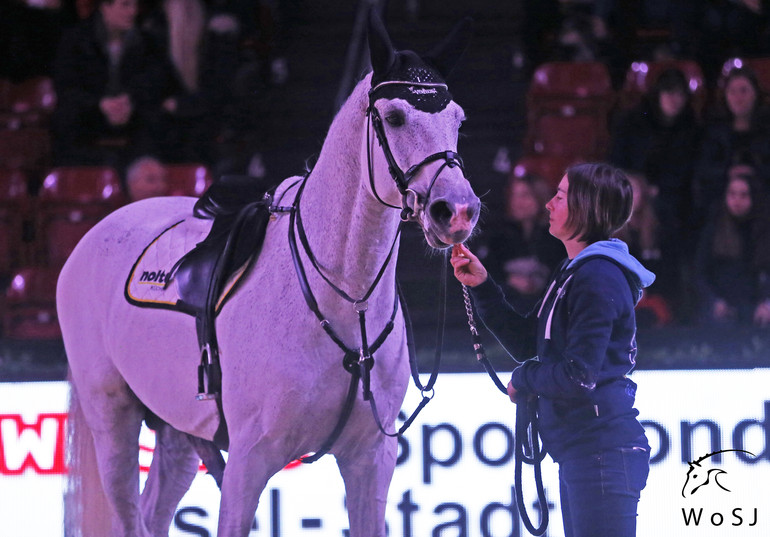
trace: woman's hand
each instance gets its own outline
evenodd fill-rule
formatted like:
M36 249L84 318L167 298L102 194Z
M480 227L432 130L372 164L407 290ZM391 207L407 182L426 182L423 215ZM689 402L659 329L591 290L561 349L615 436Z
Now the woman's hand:
M487 271L476 256L466 247L462 244L457 244L453 246L450 261L453 267L455 277L463 284L469 287L475 287L486 281L488 275Z

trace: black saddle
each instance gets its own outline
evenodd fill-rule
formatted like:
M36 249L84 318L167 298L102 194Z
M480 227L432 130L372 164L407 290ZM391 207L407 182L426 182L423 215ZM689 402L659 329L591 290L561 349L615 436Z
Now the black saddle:
M199 391L197 398L201 400L217 398L220 405L221 371L214 319L224 303L220 298L225 284L236 271L242 268L247 272L261 250L270 216L271 189L258 179L249 176L225 175L213 184L194 205L194 217L213 220L212 228L206 238L177 262L170 275L177 283L182 310L196 317L196 326L201 353L201 363L198 369ZM221 445L226 445L226 431L218 431L216 442ZM227 297L235 293L233 288Z

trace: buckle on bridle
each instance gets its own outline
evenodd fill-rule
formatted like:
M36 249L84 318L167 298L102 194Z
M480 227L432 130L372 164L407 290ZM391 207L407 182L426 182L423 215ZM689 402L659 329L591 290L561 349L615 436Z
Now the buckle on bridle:
M417 214L419 211L419 195L413 189L407 188L402 195L402 208L400 218L403 222L417 221L418 217Z

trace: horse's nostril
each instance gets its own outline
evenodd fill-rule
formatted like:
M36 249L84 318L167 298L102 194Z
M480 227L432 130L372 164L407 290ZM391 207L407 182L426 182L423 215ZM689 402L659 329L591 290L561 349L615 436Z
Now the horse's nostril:
M453 213L448 203L444 201L438 201L430 205L429 212L432 220L436 222L448 223L452 217Z

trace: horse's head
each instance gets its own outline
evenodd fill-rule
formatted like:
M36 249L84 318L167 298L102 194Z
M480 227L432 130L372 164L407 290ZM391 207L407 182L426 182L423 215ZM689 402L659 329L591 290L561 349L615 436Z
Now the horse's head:
M373 196L382 203L402 209L402 219L416 221L422 228L428 243L435 248L444 248L468 239L479 217L480 201L465 178L463 164L457 152L458 130L465 117L462 108L453 101L445 83L444 78L466 46L469 35L469 21L464 21L424 59L410 51L395 51L380 18L374 15L370 19L369 37L372 68L368 115L373 132L367 132L368 188Z

